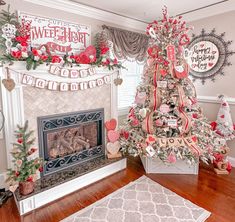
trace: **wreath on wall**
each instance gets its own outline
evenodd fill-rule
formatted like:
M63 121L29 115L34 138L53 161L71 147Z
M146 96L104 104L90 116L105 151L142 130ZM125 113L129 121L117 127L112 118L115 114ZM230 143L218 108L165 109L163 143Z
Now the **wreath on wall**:
M230 56L235 53L234 51L229 50L229 46L231 45L232 41L228 41L224 40L225 32L220 34L216 34L216 30L214 29L208 34L203 28L199 35L192 34L192 39L186 50L186 55L190 68L190 73L189 73L192 77L194 81L198 79L204 84L207 79L211 79L211 81L215 81L217 75L224 75L224 67L233 65L228 61Z
M10 8L8 5L8 10L2 10L0 14L0 46L3 53L0 59L3 63L8 63L11 65L15 61L21 61L26 62L26 70L35 69L41 64L58 63L64 66L66 65L73 66L73 65L88 64L98 67L106 67L110 70L116 68L124 68L117 60L116 58L112 59L110 58L109 53L110 50L108 46L108 42L103 33L98 33L95 38L95 44L89 46L82 52L78 54L67 54L63 56L57 55L52 55L49 48L45 43L38 48L31 47L30 42L30 35L31 23L22 19L20 23L15 13L10 13Z

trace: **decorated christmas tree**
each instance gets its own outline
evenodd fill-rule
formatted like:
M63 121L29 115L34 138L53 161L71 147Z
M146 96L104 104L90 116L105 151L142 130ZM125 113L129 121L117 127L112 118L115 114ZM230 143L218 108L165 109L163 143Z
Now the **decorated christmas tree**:
M235 138L235 132L233 123L232 119L229 105L224 95L219 95L218 97L221 102L221 105L218 113L216 122L212 122L211 124L216 133L220 135L226 140L231 140Z
M147 34L150 38L147 61L145 65L141 82L137 89L134 105L130 109L127 120L121 131L122 138L120 139L122 151L134 155L145 155L157 158L167 163L173 163L180 159L185 161L190 164L197 162L199 158L205 162L214 158L213 154L219 152L222 148L226 146L225 140L212 130L210 124L203 115L202 111L197 102L197 96L194 86L188 77L189 67L186 61L188 51L186 48L189 42L188 32L191 28L187 26L185 21L182 21L182 17L172 18L168 16L166 6L163 10L163 19L149 24L147 28Z

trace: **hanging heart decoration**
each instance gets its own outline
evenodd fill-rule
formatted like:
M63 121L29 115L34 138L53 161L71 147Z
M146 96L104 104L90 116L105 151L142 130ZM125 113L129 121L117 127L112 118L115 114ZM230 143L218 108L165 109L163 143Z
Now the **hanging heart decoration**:
M180 46L182 46L186 45L190 43L190 40L187 34L183 34L180 38L179 43Z
M15 88L15 83L14 81L10 76L9 68L7 66L6 68L7 78L2 80L2 82L5 88L10 92Z
M122 84L123 80L124 79L117 77L119 78L114 79L114 84L117 86Z

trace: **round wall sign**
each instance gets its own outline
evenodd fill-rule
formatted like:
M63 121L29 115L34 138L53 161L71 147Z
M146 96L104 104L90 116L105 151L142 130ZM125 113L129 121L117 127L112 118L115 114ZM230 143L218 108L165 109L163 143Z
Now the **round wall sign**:
M186 58L190 68L190 74L193 78L193 80L200 79L204 85L206 79L210 79L215 82L215 76L219 74L224 75L223 68L232 64L228 60L228 56L233 54L234 52L228 50L228 46L233 42L229 41L226 42L223 38L225 33L216 36L214 28L210 33L205 33L205 29L202 29L201 34L197 37L194 33L191 42L186 50L184 54Z

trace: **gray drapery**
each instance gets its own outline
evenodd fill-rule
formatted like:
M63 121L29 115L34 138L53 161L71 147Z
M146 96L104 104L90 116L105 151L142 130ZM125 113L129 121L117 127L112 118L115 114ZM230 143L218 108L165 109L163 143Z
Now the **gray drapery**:
M137 60L139 62L143 62L146 57L146 53L148 45L149 38L144 34L139 33L125 30L117 28L104 25L101 27L106 30L108 35L109 40L113 43L113 51L115 55L118 59L127 59L129 58Z

